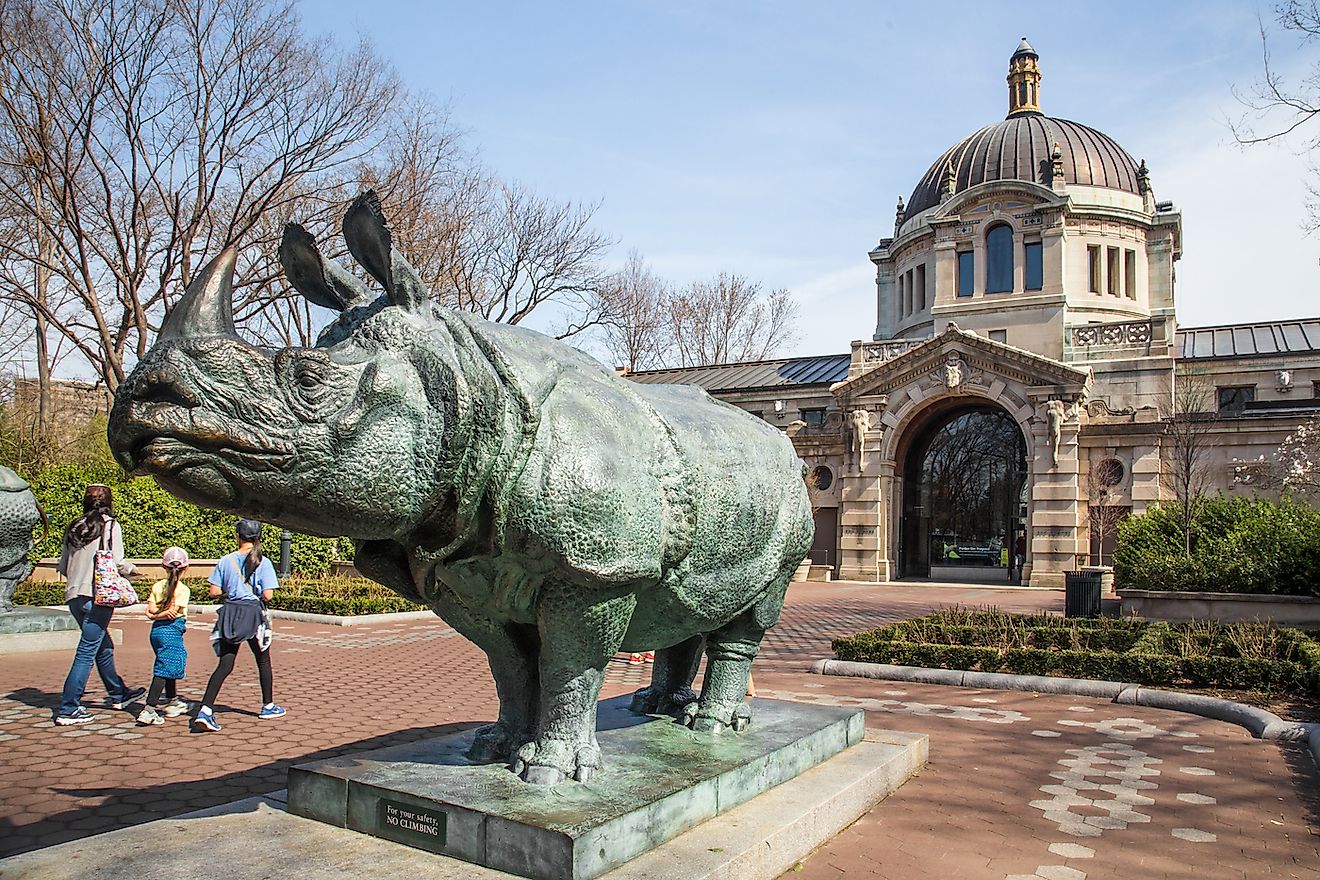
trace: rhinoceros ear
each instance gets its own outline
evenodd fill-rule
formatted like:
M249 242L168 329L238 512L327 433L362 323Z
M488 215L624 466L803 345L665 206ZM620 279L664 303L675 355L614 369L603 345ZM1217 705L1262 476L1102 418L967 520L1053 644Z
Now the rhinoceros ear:
M357 197L346 213L343 223L343 233L348 249L356 261L372 275L393 299L393 279L391 253L391 236L386 226L378 197L374 190L367 190Z
M279 253L285 276L297 291L313 304L340 311L367 303L372 298L363 284L334 262L324 260L311 234L298 224L290 223L285 226Z
M343 232L350 253L384 288L389 299L394 305L415 310L426 298L426 292L415 269L392 247L391 236L385 223L379 199L374 190L367 190L358 197L350 207L343 222Z

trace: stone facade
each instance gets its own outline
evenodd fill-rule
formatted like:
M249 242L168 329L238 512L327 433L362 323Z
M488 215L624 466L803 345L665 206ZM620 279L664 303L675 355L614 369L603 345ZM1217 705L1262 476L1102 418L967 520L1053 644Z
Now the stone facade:
M1025 558L978 573L1039 586L1057 586L1079 563L1104 562L1103 509L1137 512L1171 495L1169 417L1193 398L1207 443L1213 491L1242 492L1233 479L1235 463L1270 453L1301 420L1320 410L1320 320L1183 329L1176 326L1174 262L1181 256L1181 216L1172 203L1156 201L1148 170L1100 132L1040 113L1038 57L1025 39L1009 64L1010 115L946 150L919 182L906 206L900 201L893 232L868 253L876 269L876 330L873 339L853 341L849 355L633 374L636 381L693 383L786 429L811 471L818 532L812 562L832 564L838 578L883 582L913 573L902 561L915 541L903 521L915 509L904 482L920 479L910 451L957 414L973 411L1004 413L1019 427L1025 452L1021 501L988 549L1010 559L1015 533L1024 536Z

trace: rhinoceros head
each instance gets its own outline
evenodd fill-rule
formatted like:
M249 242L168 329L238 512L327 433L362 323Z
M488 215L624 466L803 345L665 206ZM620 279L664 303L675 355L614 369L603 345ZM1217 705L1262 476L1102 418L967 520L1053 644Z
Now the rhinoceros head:
M312 348L263 349L242 340L235 330L231 301L236 252L229 248L203 268L166 318L155 344L119 388L109 421L110 444L119 462L132 472L150 474L170 492L195 504L256 517L310 534L347 535L362 539L397 537L415 526L445 490L443 475L447 432L455 410L455 376L442 347L423 342L435 330L432 309L412 268L392 248L372 192L355 201L343 224L350 252L386 290L374 301L362 283L336 264L323 260L309 234L294 224L286 228L280 254L288 281L309 300L342 312Z

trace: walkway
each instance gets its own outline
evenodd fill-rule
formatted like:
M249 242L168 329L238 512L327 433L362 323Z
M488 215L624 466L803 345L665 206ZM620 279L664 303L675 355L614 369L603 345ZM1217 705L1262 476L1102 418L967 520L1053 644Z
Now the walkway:
M927 770L810 858L787 878L883 877L1050 878L1285 876L1320 878L1320 777L1305 753L1260 743L1230 724L1081 698L968 690L809 675L810 661L829 654L829 639L954 603L1024 611L1060 608L1061 592L842 583L796 585L755 669L759 693L768 697L863 706L870 725L929 732L931 757ZM435 735L490 718L496 701L483 655L440 621L344 628L281 622L275 652L276 698L291 710L284 720L263 723L254 716L260 696L251 660L242 659L222 694L221 735L187 735L183 721L139 729L126 712L102 711L97 724L55 729L48 720L70 658L61 653L5 657L0 673L0 856L281 788L288 764ZM120 666L130 681L146 683L151 661L145 620L124 619ZM203 627L188 631L191 667L183 692L195 700L213 663ZM648 669L620 663L608 670L606 696L643 685Z

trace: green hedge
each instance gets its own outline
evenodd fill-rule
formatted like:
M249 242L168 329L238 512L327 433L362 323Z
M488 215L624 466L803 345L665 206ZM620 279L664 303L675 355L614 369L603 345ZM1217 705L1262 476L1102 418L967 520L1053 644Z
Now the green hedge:
M1179 522L1180 507L1176 504L1155 506L1120 523L1114 564L1116 585L1126 588L1153 590L1236 592L1289 595L1320 596L1320 510L1287 498L1279 502L1219 497L1206 499L1192 527L1191 558L1186 555Z
M1265 624L1170 623L1111 619L1083 620L1048 618L1049 624L1040 626L1041 616L1017 616L994 612L958 613L940 612L832 641L840 660L1005 673L1124 681L1152 685L1181 685L1279 692L1320 694L1320 644L1299 630L1275 628ZM967 625L951 621L977 620L979 625Z
M234 515L197 507L168 494L150 478L134 478L113 464L67 464L54 466L28 478L39 501L49 518L52 527L37 548L37 556L59 556L65 527L82 512L82 499L86 486L97 482L111 487L115 498L115 514L123 529L126 555L131 558L158 558L168 546L178 545L197 558L216 558L235 549ZM323 538L294 534L291 546L291 563L294 573L309 576L325 575L334 561L353 559L353 544L348 538ZM263 543L268 556L278 559L280 528L267 525L263 532Z
M290 577L274 594L269 606L275 609L337 615L358 615L423 610L427 607L412 603L379 584L363 579L335 578L311 579ZM62 583L42 583L29 581L19 585L14 594L15 604L38 606L64 604L64 587ZM210 597L205 580L189 578L184 581L189 586L192 605L213 605L218 601ZM144 595L147 582L138 583L139 595Z

